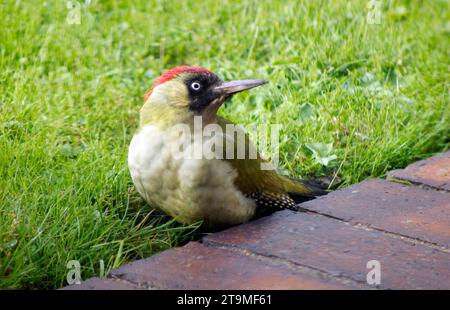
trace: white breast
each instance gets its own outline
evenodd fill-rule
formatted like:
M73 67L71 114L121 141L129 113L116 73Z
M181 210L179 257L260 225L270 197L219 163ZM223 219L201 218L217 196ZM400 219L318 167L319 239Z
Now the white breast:
M237 174L233 167L225 161L218 159L196 159L188 155L190 148L186 148L184 156L173 155L173 144L181 145L181 137L172 135L167 131L151 125L147 125L134 136L129 147L128 163L132 179L137 190L150 205L158 208L183 223L192 223L202 219L213 226L225 226L238 224L249 220L255 214L255 204L253 200L248 199L235 187L234 182ZM190 146L196 149L203 146L194 143ZM208 143L205 138L199 143Z

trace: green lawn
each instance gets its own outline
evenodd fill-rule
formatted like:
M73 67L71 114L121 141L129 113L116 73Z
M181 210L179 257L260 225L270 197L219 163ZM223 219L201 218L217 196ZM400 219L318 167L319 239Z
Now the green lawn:
M166 68L182 64L202 65L226 79L253 78L269 78L270 84L238 96L221 111L223 115L243 125L255 123L282 123L280 147L280 168L297 177L339 176L343 186L371 177L384 176L387 170L394 169L448 148L450 143L449 80L450 62L450 12L447 1L382 1L381 24L367 23L367 1L285 1L173 1L136 1L132 5L115 1L92 1L88 6L80 0L81 24L69 24L66 19L69 13L66 1L6 1L0 3L0 288L52 288L65 286L68 260L79 260L83 279L100 274L100 260L104 262L105 272L131 259L140 258L195 238L195 227L182 227L156 214L140 200L133 189L126 162L128 144L136 127L143 96L157 76ZM336 157L325 166L319 162L332 155ZM311 149L323 148L314 155Z

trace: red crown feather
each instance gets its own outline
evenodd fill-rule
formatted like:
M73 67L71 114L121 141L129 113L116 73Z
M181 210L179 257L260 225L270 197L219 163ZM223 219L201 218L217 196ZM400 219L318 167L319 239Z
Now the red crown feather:
M149 98L153 91L155 87L173 79L176 76L183 73L191 73L204 74L213 75L214 73L204 68L196 66L178 66L173 68L172 68L165 71L155 82L150 89L145 95L144 97L144 101L145 101Z

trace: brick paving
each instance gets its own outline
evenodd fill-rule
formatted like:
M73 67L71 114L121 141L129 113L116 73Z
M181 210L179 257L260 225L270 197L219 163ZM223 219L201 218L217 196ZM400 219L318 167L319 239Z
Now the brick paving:
M182 247L167 250L145 259L126 264L112 271L106 279L91 278L78 285L69 286L64 289L450 289L450 151L425 160L417 162L401 170L390 171L387 180L373 179L353 185L300 205L304 212L280 211L266 217L216 233L205 236L200 242L191 242ZM369 271L367 263L373 260L379 261L381 268L380 284L368 284L366 278Z

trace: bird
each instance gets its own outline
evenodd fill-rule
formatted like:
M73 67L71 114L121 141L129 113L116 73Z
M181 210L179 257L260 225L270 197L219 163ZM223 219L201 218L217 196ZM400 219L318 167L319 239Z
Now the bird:
M183 65L166 70L155 81L144 97L144 103L140 111L138 128L131 140L128 152L128 165L132 181L137 191L149 205L172 217L179 223L190 224L201 222L207 227L220 229L242 224L261 215L284 209L299 210L297 203L327 194L328 191L308 181L291 178L277 173L276 169L261 169L262 164L271 165L270 161L265 159L256 151L256 156L249 156L250 152L255 150L255 145L241 127L237 127L237 134L244 133L245 156L220 156L239 147L237 140L227 134L210 136L195 140L208 128L225 129L236 124L216 114L220 107L237 93L266 84L267 80L255 79L224 81L211 71L202 67ZM214 155L220 155L212 158L188 156L207 145L219 141L225 142L226 147L212 147ZM174 129L174 128L183 128L189 132ZM201 120L201 126L195 125Z

